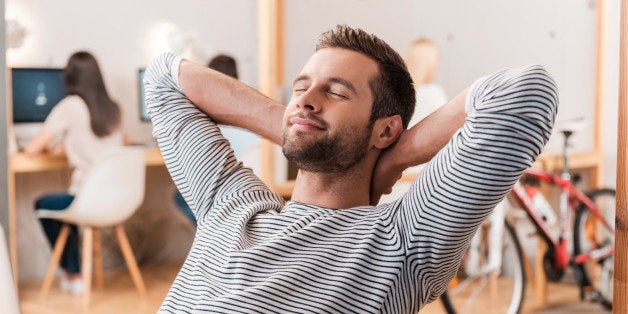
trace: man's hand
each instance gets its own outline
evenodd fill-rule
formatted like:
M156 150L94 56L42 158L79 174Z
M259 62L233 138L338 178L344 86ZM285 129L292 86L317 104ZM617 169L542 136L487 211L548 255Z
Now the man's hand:
M244 128L270 140L277 144L281 144L281 127L285 106L280 103L269 98L252 88L233 78L214 70L184 59L179 66L179 85L183 93L190 101L211 118L214 122Z
M370 201L370 205L374 206L378 204L380 199L383 194L390 194L394 185L402 176L404 168L397 164L395 157L394 147L396 146L395 144L382 152L375 166L371 182Z
M401 177L403 172L406 168L428 162L433 157L444 147L454 134L463 124L466 116L465 109L465 101L469 88L467 88L458 94L445 105L406 131L402 132L396 143L382 152L375 166L371 182L370 205L376 206L382 194L390 194L393 186Z

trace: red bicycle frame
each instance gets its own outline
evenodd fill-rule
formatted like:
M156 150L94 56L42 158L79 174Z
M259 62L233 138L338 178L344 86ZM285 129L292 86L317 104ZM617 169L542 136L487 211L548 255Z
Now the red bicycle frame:
M525 175L548 183L561 189L560 215L561 227L560 236L558 240L553 239L547 224L536 212L531 199L520 182L517 182L513 188L512 193L525 211L547 244L553 248L554 252L554 266L558 269L564 269L569 265L570 257L567 246L571 229L568 217L570 207L573 211L577 210L579 204L583 204L599 221L603 222L604 227L611 231L615 230L603 216L600 210L593 201L574 186L569 178L565 178L542 170L532 168L526 171ZM614 254L614 247L602 247L573 257L573 261L577 264L582 264L592 259L600 259Z

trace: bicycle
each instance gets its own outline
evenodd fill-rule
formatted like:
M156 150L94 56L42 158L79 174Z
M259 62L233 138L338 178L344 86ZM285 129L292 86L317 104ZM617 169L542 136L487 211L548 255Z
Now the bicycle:
M567 267L572 267L579 288L581 300L588 300L600 303L606 309L611 309L613 291L615 190L609 189L599 189L585 194L575 187L575 183L571 178L569 166L569 139L574 129L565 129L561 131L564 138L562 151L563 169L559 175L532 168L526 171L521 180L515 184L508 198L521 209L508 209L506 199L496 207L493 213L482 225L472 240L457 274L446 293L440 297L448 313L466 312L477 313L498 307L497 313L519 313L524 302L526 282L525 259L517 233L511 222L513 215L522 210L530 220L543 241L547 244L547 249L543 256L543 270L548 280L556 282L562 278ZM540 181L560 189L559 212L560 230L558 236L553 235L548 222L548 216L543 217L541 205L533 202L534 191ZM570 227L570 211L576 212L572 233ZM573 252L569 252L568 241L573 236Z

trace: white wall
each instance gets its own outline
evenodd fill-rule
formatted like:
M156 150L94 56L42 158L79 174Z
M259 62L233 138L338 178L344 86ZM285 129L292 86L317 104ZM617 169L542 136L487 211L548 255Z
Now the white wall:
M242 81L256 87L258 79L257 30L257 2L245 0L187 0L175 2L162 0L150 1L133 1L113 0L100 3L76 0L47 1L43 0L7 0L6 5L6 17L16 19L27 28L29 35L21 48L9 51L7 55L7 66L12 67L22 66L29 67L43 66L64 67L68 57L78 49L85 49L93 53L98 59L110 93L123 107L124 125L132 140L140 142L150 141L150 122L140 122L138 105L137 68L146 66L156 55L169 49L166 45L166 35L174 25L194 39L195 44L183 54L197 62L206 63L212 55L222 52L232 54L237 60Z
M544 64L553 75L560 89L559 119L583 116L591 117L591 127L593 123L595 85L596 1L524 0L429 1L400 0L386 1L368 0L306 0L285 2L286 29L286 76L288 85L314 50L315 40L321 32L341 22L360 27L383 38L402 54L413 39L427 36L440 46L442 53L440 69L435 81L445 88L450 97L481 75L503 68L533 63ZM605 161L604 184L615 187L616 149L619 5L619 0L607 0L608 11L607 98L604 147L605 151ZM574 136L574 150L590 150L593 146L593 130L590 128ZM560 150L560 136L553 136L547 150Z

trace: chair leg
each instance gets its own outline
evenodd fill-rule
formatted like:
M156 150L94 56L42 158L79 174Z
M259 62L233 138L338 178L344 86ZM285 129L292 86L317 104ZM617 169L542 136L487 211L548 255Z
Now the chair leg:
M121 224L115 226L117 236L121 250L130 273L134 284L140 295L140 296L145 297L146 295L146 290L140 271L138 267L133 253L127 237Z
M103 264L101 244L100 231L97 227L93 229L94 247L94 258L95 278L96 286L100 289L102 289L104 285L103 276Z
M55 243L50 261L48 267L40 292L40 300L43 301L47 298L54 276L56 270L59 264L60 259L62 255L70 230L70 225L64 224Z
M82 267L82 276L85 290L84 291L83 300L85 305L89 305L91 294L92 269L93 257L93 232L92 227L85 226L83 230Z

